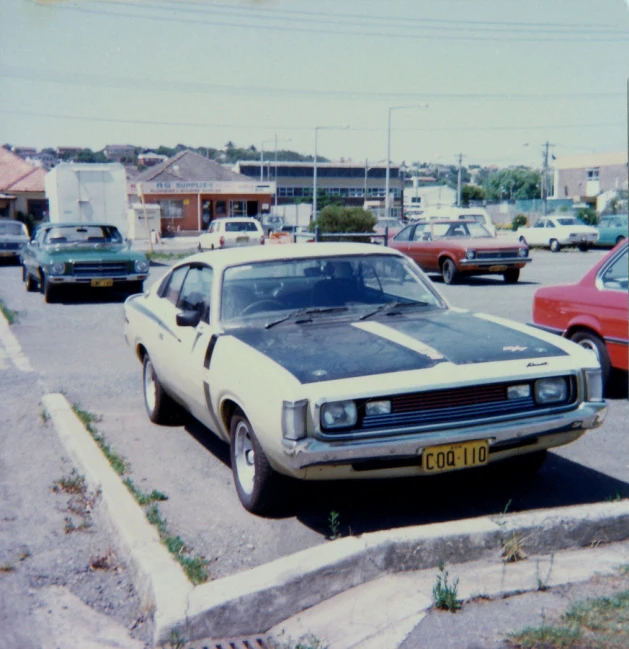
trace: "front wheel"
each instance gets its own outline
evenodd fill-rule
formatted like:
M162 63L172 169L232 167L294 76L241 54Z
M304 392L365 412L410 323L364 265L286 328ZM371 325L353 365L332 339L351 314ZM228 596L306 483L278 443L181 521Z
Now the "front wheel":
M277 496L277 483L280 477L272 468L254 433L251 425L247 418L241 410L237 410L231 420L230 429L231 446L230 451L232 471L238 496L244 508L253 513L259 514L269 511L276 504Z
M571 336L571 340L581 346L594 352L598 359L601 366L603 385L605 385L611 369L611 363L607 349L603 340L596 333L581 330L576 332Z
M53 303L57 301L58 297L59 288L51 283L48 277L44 276L42 283L42 291L44 294L44 298L46 303Z
M556 253L560 251L561 247L559 243L556 239L552 239L549 243L551 252Z
M450 259L445 259L442 265L442 274L444 282L449 285L453 284L457 282L459 276L459 272L456 267L455 263Z
M23 270L23 279L25 286L27 292L33 292L37 290L37 283L32 276L24 265Z
M518 282L520 275L520 269L509 269L504 273L503 277L505 282L509 284L513 284Z
M157 424L164 424L171 423L176 417L177 411L177 407L173 400L166 394L156 374L149 355L146 353L143 363L143 391L146 410L150 421Z
M588 243L580 243L578 247L581 252L586 252L589 250L590 246Z

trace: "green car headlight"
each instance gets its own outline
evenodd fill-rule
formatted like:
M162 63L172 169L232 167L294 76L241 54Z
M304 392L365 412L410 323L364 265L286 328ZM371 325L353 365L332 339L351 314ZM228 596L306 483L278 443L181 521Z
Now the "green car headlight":
M324 403L321 407L320 417L322 428L326 429L347 428L355 425L357 421L357 411L356 404L352 401L341 401L337 402Z
M148 271L149 267L149 263L147 260L143 259L139 259L135 261L135 271L139 273L143 273Z
M50 274L55 275L60 275L64 274L65 268L65 264L62 262L55 262L50 265Z

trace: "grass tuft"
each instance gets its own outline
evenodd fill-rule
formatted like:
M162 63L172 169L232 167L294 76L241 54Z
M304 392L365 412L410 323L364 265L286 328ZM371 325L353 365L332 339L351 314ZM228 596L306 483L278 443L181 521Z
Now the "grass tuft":
M160 491L154 489L150 493L144 492L134 484L131 478L125 478L123 482L133 496L137 503L142 506L145 506L155 502L168 500L168 496Z
M440 561L439 568L440 574L437 575L437 580L432 590L433 602L436 608L442 610L446 610L453 612L461 608L461 603L457 598L457 592L459 580L458 577L450 584L448 582L449 573L445 568L444 563Z
M16 324L19 320L19 312L13 310L8 307L4 301L0 299L0 311L4 316L10 326L11 325Z
M341 538L342 535L340 531L340 514L334 510L330 512L328 519L329 530L330 532L328 536L329 540L335 540Z

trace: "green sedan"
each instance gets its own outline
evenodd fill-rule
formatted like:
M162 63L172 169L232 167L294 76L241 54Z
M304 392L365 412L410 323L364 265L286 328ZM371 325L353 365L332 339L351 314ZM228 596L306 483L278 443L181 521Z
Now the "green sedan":
M603 216L597 226L599 233L599 237L595 244L598 247L613 247L622 240L627 238L628 234L628 219L626 215L611 215Z
M39 290L44 294L46 302L54 302L62 291L74 286L87 286L98 290L113 287L131 293L143 292L143 283L148 274L149 262L144 254L129 249L117 228L113 225L94 223L46 223L38 227L29 243L21 252L21 260L23 267L23 278L27 291Z

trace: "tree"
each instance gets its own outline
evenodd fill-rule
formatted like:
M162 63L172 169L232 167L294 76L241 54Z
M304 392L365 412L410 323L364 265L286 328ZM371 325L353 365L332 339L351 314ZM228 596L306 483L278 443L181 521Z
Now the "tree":
M540 198L541 174L538 170L533 170L521 167L517 168L499 170L489 174L481 183L486 192L488 200L522 200Z
M580 208L576 210L575 215L576 217L588 225L595 226L598 222L598 216L595 208L591 207L587 207L585 208Z
M471 185L467 184L462 186L461 193L461 202L464 207L468 207L471 201L482 201L486 199L486 194L485 190L481 187L476 185Z
M371 233L377 221L376 217L369 211L359 207L346 207L338 205L328 205L320 211L318 218L311 224L311 230L318 225L320 233L353 233L358 232ZM357 237L355 238L326 238L326 241L332 241L336 240L345 241L352 240L360 242L368 241L368 237Z

